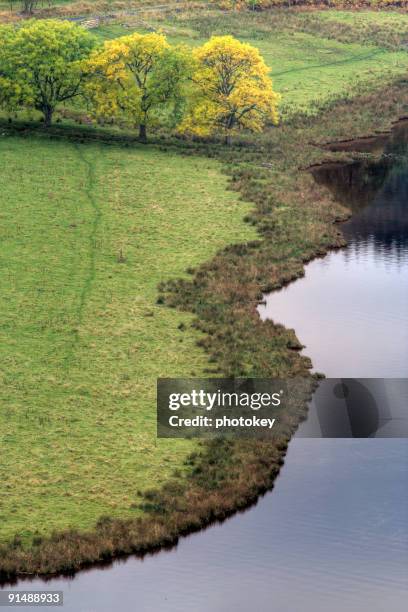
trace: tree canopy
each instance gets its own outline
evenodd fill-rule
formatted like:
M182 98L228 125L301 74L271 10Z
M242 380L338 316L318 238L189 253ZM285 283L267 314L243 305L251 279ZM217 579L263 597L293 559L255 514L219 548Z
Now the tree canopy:
M42 113L45 126L49 126L58 105L69 102L81 95L86 99L95 118L118 120L123 119L139 127L139 137L142 142L147 142L147 128L151 126L179 127L179 131L204 137L221 133L229 143L231 136L241 130L261 131L267 123L277 124L278 118L277 108L280 97L273 89L268 67L257 49L230 36L213 37L201 47L192 50L187 47L169 44L162 33L135 33L99 44L96 38L82 27L68 22L53 20L31 20L19 25L0 26L0 104L9 110L32 108Z
M280 98L273 90L269 70L258 50L247 43L243 43L231 36L215 36L202 46L193 52L196 63L196 67L193 77L195 88L188 113L181 126L181 130L205 136L221 131L229 142L230 136L243 128L254 132L261 131L267 122L276 124L278 120L277 106Z
M0 25L0 104L12 107L18 97L19 88L15 80L14 81L9 59L9 55L8 50L14 35L14 28L9 25Z
M126 116L139 126L139 136L142 141L146 141L147 126L152 123L159 123L177 114L177 110L183 100L183 89L191 70L191 62L190 53L182 47L173 47L169 45L164 35L156 33L144 34L135 33L105 43L103 51L94 53L89 63L89 70L93 77L87 87L97 115L107 117Z
M0 33L0 45L2 49L0 53L0 74L3 78L2 103L12 106L30 107L42 112L45 126L50 125L56 106L79 95L85 78L84 62L96 44L96 38L84 29L68 22L53 20L32 20L17 28L1 28Z

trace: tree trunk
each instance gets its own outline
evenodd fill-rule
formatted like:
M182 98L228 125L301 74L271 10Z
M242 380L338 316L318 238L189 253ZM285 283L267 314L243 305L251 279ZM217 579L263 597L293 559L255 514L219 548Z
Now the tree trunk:
M53 114L53 109L49 107L47 107L43 109L43 126L47 128L51 126Z
M147 138L146 125L144 124L140 124L139 127L139 141L143 143L147 143Z
M34 9L38 1L39 0L22 0L21 7L22 5L22 13L26 15L31 15L34 13Z
M225 137L225 143L228 147L229 146L232 144L232 139L231 134L226 134Z

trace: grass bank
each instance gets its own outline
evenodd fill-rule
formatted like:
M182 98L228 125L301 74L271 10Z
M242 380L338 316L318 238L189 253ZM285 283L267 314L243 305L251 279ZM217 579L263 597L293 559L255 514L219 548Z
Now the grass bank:
M0 144L3 163L2 256L9 269L3 268L2 331L3 395L1 468L3 479L0 567L5 577L21 573L68 571L119 553L140 552L176 541L178 536L243 507L272 485L282 463L289 439L304 413L304 396L310 391L309 360L301 355L295 333L269 321L261 323L255 307L263 291L275 289L301 275L306 261L344 243L337 221L349 214L301 168L350 154L328 152L318 144L371 134L389 128L392 121L408 113L408 86L399 73L390 73L388 58L374 80L368 78L352 89L347 84L351 73L338 64L322 75L328 89L338 92L312 112L303 112L303 101L280 127L255 137L242 137L229 149L218 143L191 144L171 139L150 147L107 145L32 136L14 136L3 126ZM306 378L284 434L276 443L254 442L196 444L155 440L154 380L158 375L184 376L205 374L209 370L229 376L301 376ZM288 42L286 61L297 69L297 80L292 76L289 87L304 101L321 39L313 46L303 32ZM303 66L298 59L302 40L305 52ZM219 172L223 166L233 191L226 191L227 178ZM262 44L274 45L271 33ZM356 59L353 75L361 71ZM381 50L386 58L395 51Z

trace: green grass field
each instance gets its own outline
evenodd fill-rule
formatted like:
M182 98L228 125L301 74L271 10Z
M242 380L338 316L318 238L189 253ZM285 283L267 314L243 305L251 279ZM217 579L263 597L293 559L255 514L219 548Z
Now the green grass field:
M137 499L137 490L162 483L192 449L189 442L155 440L155 379L159 376L187 376L204 372L206 357L194 343L198 336L188 329L188 316L155 304L159 281L183 275L186 268L206 260L225 244L253 237L252 230L241 221L250 206L238 202L235 194L226 190L226 178L222 176L216 163L203 159L172 156L147 148L125 148L3 137L0 142L2 164L1 251L0 347L2 368L0 428L2 489L0 504L0 539L8 538L17 532L27 535L37 528L41 533L72 525L83 528L91 527L102 514L126 516ZM177 328L183 321L187 328L183 331Z
M392 52L374 47L367 47L354 43L345 44L301 32L290 34L284 33L256 43L268 64L272 68L275 87L282 95L282 113L284 118L297 111L316 112L322 103L353 91L359 83L377 82L386 75L390 77L405 74L408 69L408 54L402 51Z
M208 260L221 246L254 238L255 232L241 220L251 207L227 189L227 180L216 161L161 152L155 147L80 144L33 137L10 137L0 134L2 202L0 210L1 295L0 300L1 405L0 422L2 493L0 501L0 542L20 533L27 539L37 531L44 534L71 526L90 529L101 515L134 516L138 490L159 486L177 469L182 469L184 457L191 451L192 443L155 440L155 381L158 376L189 376L202 374L208 366L204 352L195 345L199 335L189 327L189 316L156 304L158 282L183 276L187 268ZM369 85L408 73L408 52L330 38L283 25L279 29L268 15L217 15L216 22L189 14L152 22L155 27L162 27L172 41L197 45L211 33L233 33L259 47L273 71L275 87L283 96L282 112L284 120L297 111L316 112L323 102L355 92L358 83ZM148 27L131 21L128 28L119 23L103 26L96 31L104 39ZM321 20L350 20L349 14L325 11ZM353 14L355 19L381 20L378 13Z
M384 11L369 11L367 10L359 11L329 10L327 11L318 11L314 13L318 19L342 22L348 23L354 27L358 27L372 24L380 26L388 25L397 30L408 27L408 16L406 13L398 12L394 10Z

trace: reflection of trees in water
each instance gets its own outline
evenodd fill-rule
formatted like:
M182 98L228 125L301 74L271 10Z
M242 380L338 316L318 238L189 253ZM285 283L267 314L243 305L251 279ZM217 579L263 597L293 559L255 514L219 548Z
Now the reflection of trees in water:
M343 250L343 256L346 262L373 262L384 267L390 271L396 268L400 270L408 267L408 252L407 245L394 241L386 245L381 243L372 236L363 239L359 236L349 241L348 248Z
M387 158L383 160L369 164L363 161L344 164L333 164L321 167L313 172L314 177L317 182L330 188L337 201L343 204L349 208L355 213L371 204L375 196L382 187L392 166L391 159Z
M386 153L390 153L394 155L408 158L408 122L404 122L394 128L390 135L385 144L384 151Z
M353 210L353 218L341 227L346 236L353 245L354 256L366 257L367 249L374 250L377 255L400 264L408 255L408 125L404 129L396 130L384 148L385 156L376 162L362 161L347 164L327 165L314 171L315 179L330 188L337 200Z
M383 247L387 249L408 249L408 164L400 173L395 169L389 175L382 189L375 195L370 206L362 209L348 222L343 227L345 235L351 239L357 238L361 241L372 237L377 248Z

